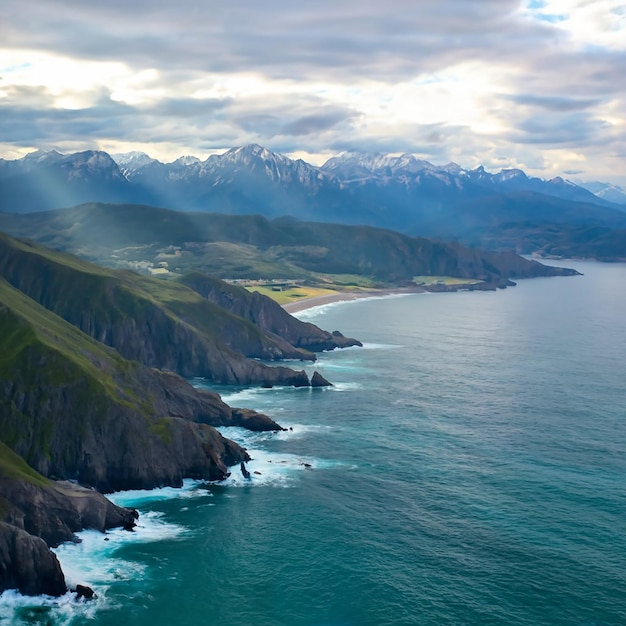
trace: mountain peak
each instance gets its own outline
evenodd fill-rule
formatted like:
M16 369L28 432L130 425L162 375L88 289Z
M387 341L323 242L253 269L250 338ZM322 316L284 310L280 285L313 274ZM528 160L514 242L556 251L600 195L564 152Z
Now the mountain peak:
M63 158L63 154L54 149L50 150L45 150L39 149L24 156L21 160L25 162L35 162L39 163L56 160L60 158Z
M174 164L184 166L194 165L201 162L200 159L192 155L185 155L180 157L171 163Z
M249 144L232 149L226 152L223 156L228 157L235 157L239 158L244 157L255 157L265 159L272 159L281 156L275 153L274 153L260 145L252 143L254 144Z
M130 151L130 152L111 154L111 158L120 166L126 166L131 165L135 167L139 167L145 165L154 161L154 159L144 152L138 151Z
M399 155L390 153L341 152L338 156L330 158L322 167L323 171L331 172L344 180L373 177L377 178L384 177L412 176L426 170L433 170L438 169L428 161L417 159L413 154L405 153Z

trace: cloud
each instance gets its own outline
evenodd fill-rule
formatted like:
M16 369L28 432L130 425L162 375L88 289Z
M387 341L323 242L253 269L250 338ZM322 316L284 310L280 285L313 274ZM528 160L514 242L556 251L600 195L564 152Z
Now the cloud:
M532 166L535 173L557 174L565 169L584 169L586 177L621 171L617 162L625 144L626 85L622 79L626 65L626 11L621 0L421 0L393 0L387 3L366 3L354 0L295 3L279 0L251 3L210 0L152 0L93 2L74 0L4 0L0 32L0 130L4 142L17 150L49 144L145 150L160 158L218 150L253 141L284 152L304 151L313 155L346 149L407 151L438 161L454 160L466 165Z
M541 109L546 109L550 111L567 112L588 109L597 105L601 102L601 98L575 98L553 95L547 96L532 94L516 94L505 97L518 104Z

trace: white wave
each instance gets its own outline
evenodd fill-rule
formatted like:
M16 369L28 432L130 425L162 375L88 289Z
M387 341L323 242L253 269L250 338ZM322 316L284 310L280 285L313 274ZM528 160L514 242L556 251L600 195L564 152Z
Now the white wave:
M310 456L268 452L263 450L248 451L253 459L246 463L246 467L250 474L249 480L243 476L239 468L234 467L230 476L219 484L226 487L245 487L253 485L287 487L292 486L300 473L306 471L325 469L338 466L337 462L319 459Z
M364 388L363 384L355 382L337 382L332 387L328 387L324 388L325 391L332 392L337 392L354 391L359 390Z
M361 349L366 350L390 350L395 349L404 348L405 346L397 344L370 343L364 343Z
M15 591L10 590L0 594L0 626L31 626L35 624L53 623L57 626L68 626L79 616L89 619L93 619L98 608L99 599L92 601L78 600L74 594L68 593L58 599L47 596L24 596Z
M67 542L53 549L61 565L68 587L72 588L79 584L85 584L94 589L97 597L91 601L76 598L74 594L68 593L59 598L44 596L31 597L23 596L15 591L6 591L0 595L0 626L23 626L38 623L53 623L57 626L68 626L77 618L94 619L95 615L107 602L107 591L113 582L137 580L148 576L147 566L117 557L116 553L120 547L129 543L158 541L175 538L184 534L186 530L179 526L165 522L157 512L146 512L140 516L136 529L132 532L116 529L103 533L91 530L76 533L82 543Z
M392 293L394 294L375 295L364 297L337 301L315 306L292 313L291 315L303 321L309 321L325 314L336 307L350 305L358 305L376 300L408 297L417 294L413 293Z
M266 450L259 446L270 439L285 440L301 438L311 431L327 430L331 427L308 425L300 425L294 424L290 430L278 432L254 433L238 427L224 427L218 428L223 434L247 449L251 459L245 466L251 475L249 479L244 478L239 467L231 467L231 476L218 484L227 487L238 487L255 485L287 487L292 485L295 480L299 478L301 472L319 469L325 469L344 465L336 461L321 459L305 455L273 452Z
M77 533L82 542L77 544L69 542L62 544L53 550L56 554L64 572L68 586L72 587L79 583L90 585L98 593L104 593L109 584L116 581L142 578L146 573L143 565L118 558L115 554L121 547L130 543L141 543L161 541L165 539L172 539L183 535L187 532L185 528L164 521L160 512L148 511L140 514L136 528L131 532L120 529L113 529L103 533L91 529Z
M201 497L207 495L205 491L198 488L199 482L191 479L184 479L182 487L165 487L148 490L131 490L116 492L111 494L107 494L107 498L119 506L135 508L139 508L144 504L152 502L175 499L186 498Z

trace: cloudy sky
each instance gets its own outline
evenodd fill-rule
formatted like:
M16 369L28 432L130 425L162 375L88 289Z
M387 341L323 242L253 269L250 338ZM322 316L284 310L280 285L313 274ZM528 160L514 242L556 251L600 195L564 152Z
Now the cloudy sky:
M0 157L17 158L36 148L56 148L64 152L97 148L112 152L142 150L166 162L188 153L201 157L252 142L318 164L339 151L410 152L438 164L454 161L468 168L483 165L492 171L514 166L546 178L560 174L580 180L606 180L626 185L626 3L619 0L379 0L262 0L132 0L3 0L0 21Z

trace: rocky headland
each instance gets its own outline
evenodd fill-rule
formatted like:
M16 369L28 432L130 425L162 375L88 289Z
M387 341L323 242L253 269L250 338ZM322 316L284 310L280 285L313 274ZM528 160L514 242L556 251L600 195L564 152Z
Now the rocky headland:
M248 451L219 433L215 426L237 426L257 431L277 431L283 428L267 416L248 409L229 407L218 394L195 388L176 372L207 377L212 381L264 384L319 385L321 378L282 366L267 366L233 349L250 339L249 351L270 358L314 358L313 354L211 302L188 287L110 271L46 249L0 235L0 591L12 588L26 594L60 595L67 591L63 573L50 547L76 539L75 533L83 529L133 528L137 512L114 505L101 494L124 489L148 489L160 486L180 486L185 477L213 481L228 477L230 467L249 461Z

